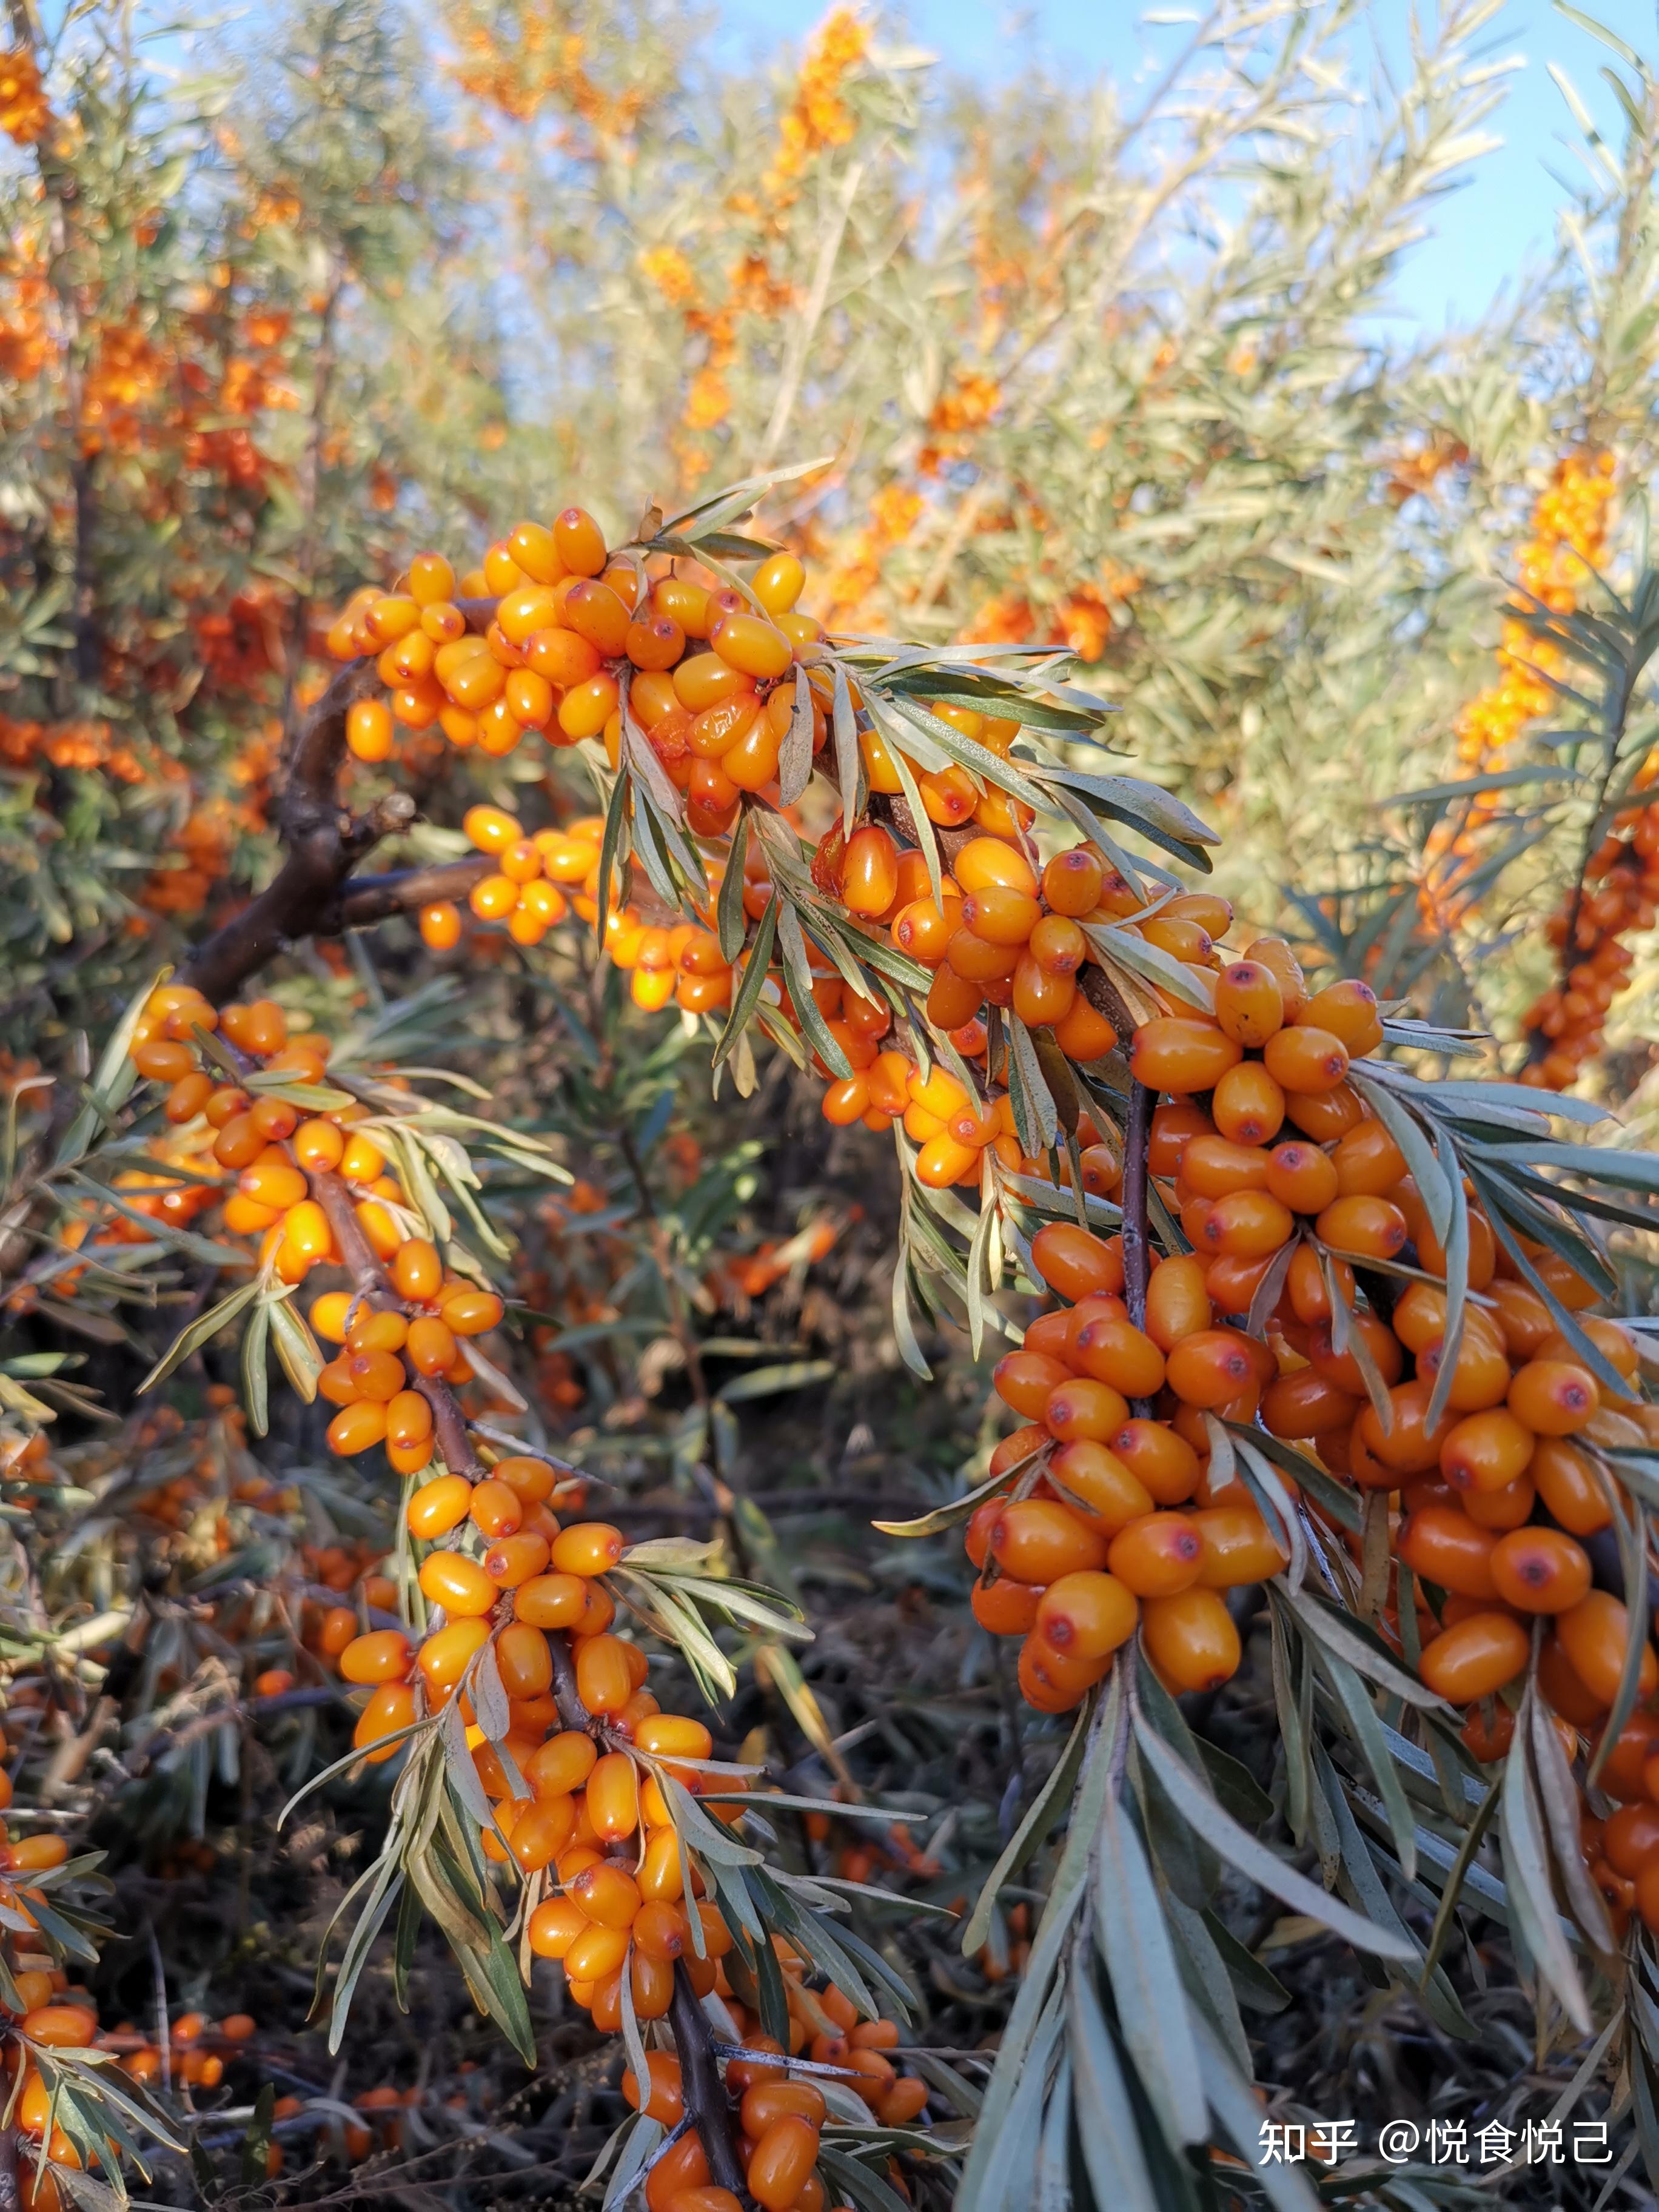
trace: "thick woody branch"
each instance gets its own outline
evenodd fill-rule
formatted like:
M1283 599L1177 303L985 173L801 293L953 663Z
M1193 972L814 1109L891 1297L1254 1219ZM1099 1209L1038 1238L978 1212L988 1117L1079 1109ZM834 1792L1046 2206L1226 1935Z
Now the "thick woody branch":
M676 1963L674 1992L668 2017L680 2058L684 2109L701 2140L714 2185L732 2191L744 2205L750 2203L732 2131L729 2103L717 2065L710 2024L682 1960Z
M375 875L351 877L342 885L331 907L318 920L310 933L325 938L372 926L398 915L414 913L430 904L462 899L496 864L490 855L477 854L449 862L434 864Z
M181 976L216 1005L233 994L240 983L297 939L314 933L319 915L331 905L355 864L378 839L413 817L413 803L398 793L366 817L354 818L339 806L336 784L345 747L346 717L351 706L376 690L380 680L374 662L366 659L341 669L302 722L291 750L278 821L284 849L283 864L272 883L237 916L195 950Z
M1135 1018L1113 981L1103 969L1090 962L1078 974L1078 988L1092 1007L1111 1023L1121 1043L1132 1036L1136 1027Z
M872 793L868 801L869 819L884 824L912 846L921 848L923 840L908 802L902 796ZM930 824L944 867L951 870L963 848L985 833L974 825L954 829Z
M1150 1266L1148 1239L1148 1164L1153 1093L1146 1085L1131 1079L1125 1138L1121 1231L1126 1301L1131 1320L1137 1328L1145 1328Z

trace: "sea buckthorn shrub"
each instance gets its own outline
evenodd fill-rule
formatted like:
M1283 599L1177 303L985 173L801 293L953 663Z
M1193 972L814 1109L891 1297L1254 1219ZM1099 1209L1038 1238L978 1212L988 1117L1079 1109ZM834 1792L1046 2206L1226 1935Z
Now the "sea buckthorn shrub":
M447 902L423 871L407 906L434 957L465 959L502 931L528 962L584 931L642 1013L668 1016L753 1091L766 1043L817 1082L826 1124L892 1144L902 1179L892 1317L901 1355L926 1377L914 1313L1013 1340L991 1372L994 1427L969 1488L897 1535L961 1532L977 1630L1018 1641L1014 1678L1037 1720L1068 1728L1078 1808L1054 1875L1110 1845L1148 1881L1118 1796L1131 1769L1269 1888L1383 1957L1423 1960L1416 1936L1360 1917L1218 1828L1178 1699L1224 1689L1265 1606L1297 1837L1351 1802L1313 1728L1346 1731L1352 1788L1371 1790L1399 1869L1425 1864L1376 1704L1481 1791L1494 1771L1573 1814L1545 1877L1591 1951L1644 1940L1640 1822L1607 1826L1607 1789L1636 1759L1659 1661L1605 1561L1635 1543L1623 1467L1654 1442L1638 1330L1600 1311L1619 1290L1585 1207L1640 1225L1641 1156L1562 1136L1528 1090L1413 1073L1462 1044L1355 981L1310 981L1285 938L1237 928L1230 901L1200 886L1211 835L1180 802L1127 776L1082 771L1100 704L1036 659L891 654L799 614L809 578L792 554L765 554L746 577L699 544L696 515L617 548L579 508L514 527L473 571L422 553L392 592L362 591L329 632L342 672L313 720L342 762L390 765L368 731L433 725L462 753L575 755L597 793L592 815L474 805ZM677 1539L636 1543L592 1510L579 1469L500 1429L482 1404L507 1343L495 1245L447 1139L556 1182L562 1170L541 1140L356 1067L320 1030L292 1034L279 1000L204 988L239 941L227 933L139 1000L110 1051L154 1137L149 1172L207 1194L216 1237L246 1239L253 1274L211 1317L263 1332L342 1459L380 1454L404 1486L395 1557L354 1560L397 1605L325 1607L308 1633L358 1703L353 1746L368 1768L397 1764L373 1899L347 1939L360 1960L403 1885L441 1914L520 1929L524 1959L556 1960L571 2000L625 2048L647 2190L816 2203L896 2150L927 2179L928 2079L895 2073L869 1950L817 1918L752 1844L766 1797L694 1714L660 1709L641 1631L674 1644L707 1692L733 1679L709 1621L787 1638L789 1615ZM529 2012L495 1935L456 1953L477 2000L528 2050ZM963 1945L984 1961L1003 1883L1043 1837L1027 1826L969 1914ZM1077 1938L1037 1933L1013 2022L1027 2021ZM1121 2006L1127 1939L1103 1922L1085 2004ZM1567 1950L1537 1961L1568 2021L1589 2019L1581 1972ZM1049 2095L1012 2033L988 2100ZM453 1844L441 1882L422 1852L422 1807L444 1805ZM994 2195L994 2136L981 2128L962 2185ZM1508 1800L1498 1826L1511 1880L1528 1880ZM1199 2135L1237 2141L1206 2091ZM1342 1857L1382 1879L1359 1829ZM735 760L729 791L691 763ZM1199 2033L1180 1999L1168 2032Z

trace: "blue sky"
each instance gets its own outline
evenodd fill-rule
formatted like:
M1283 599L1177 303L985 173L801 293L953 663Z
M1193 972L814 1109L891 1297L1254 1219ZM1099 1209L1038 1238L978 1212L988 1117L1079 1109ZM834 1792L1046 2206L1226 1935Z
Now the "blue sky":
M1415 250L1396 289L1402 315L1428 329L1477 319L1503 282L1553 239L1564 178L1583 176L1576 127L1547 68L1552 62L1563 70L1604 130L1619 143L1619 110L1597 71L1613 58L1600 43L1544 0L1506 0L1480 41L1492 59L1522 56L1526 66L1510 77L1504 105L1488 128L1505 143L1476 166L1471 182L1438 204L1433 235ZM1139 27L1140 7L1125 0L1031 0L1012 8L1004 0L910 0L903 11L912 32L950 67L980 75L1025 64L1034 50L1052 65L1134 81L1151 77L1182 30ZM739 52L770 52L779 40L802 38L825 10L828 0L720 0L723 42ZM1659 62L1655 0L1586 0L1585 10L1654 61ZM1368 12L1384 53L1395 58L1405 51L1410 0L1371 0ZM880 8L884 21L893 21L896 10Z

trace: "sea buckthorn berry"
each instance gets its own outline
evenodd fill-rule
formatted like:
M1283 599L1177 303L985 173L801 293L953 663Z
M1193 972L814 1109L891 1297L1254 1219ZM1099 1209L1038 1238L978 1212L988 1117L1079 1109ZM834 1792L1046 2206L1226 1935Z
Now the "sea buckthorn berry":
M1094 1569L1064 1573L1049 1584L1036 1601L1035 1624L1045 1641L1059 1654L1085 1660L1101 1659L1117 1649L1133 1634L1139 1612L1133 1593L1111 1574Z
M1240 1192L1266 1192L1272 1170L1272 1157L1263 1147L1242 1146L1214 1133L1193 1135L1181 1152L1178 1179L1190 1191L1212 1200Z
M416 1663L431 1694L444 1696L459 1684L475 1653L490 1639L488 1621L475 1614L452 1620L422 1644Z
M1244 1260L1263 1259L1279 1249L1295 1234L1295 1220L1288 1207L1267 1191L1242 1190L1215 1200L1206 1215L1198 1240L1200 1249Z
M998 1395L1016 1412L1029 1419L1042 1418L1051 1391L1072 1378L1069 1368L1058 1358L1022 1350L1004 1356L993 1370L994 1387Z
M1364 1111L1355 1091L1346 1081L1322 1093L1298 1092L1287 1084L1284 1087L1285 1115L1295 1127L1322 1145L1339 1138L1362 1121Z
M1267 1042L1263 1051L1263 1066L1286 1094L1318 1096L1334 1091L1346 1077L1349 1056L1345 1044L1331 1032L1301 1024L1279 1030Z
M1214 1085L1211 1104L1216 1127L1224 1137L1241 1144L1267 1145L1281 1128L1287 1110L1285 1092L1260 1062L1245 1060L1226 1071Z
M507 1534L492 1542L482 1562L487 1573L498 1588L516 1590L544 1572L549 1559L550 1540L538 1533L526 1532L521 1534Z
M422 1482L410 1501L404 1519L410 1522L410 1534L430 1542L462 1525L473 1499L473 1486L465 1475L438 1475L434 1482Z
M1589 1591L1590 1562L1581 1545L1561 1531L1545 1528L1521 1528L1498 1539L1491 1559L1492 1579L1498 1596L1519 1611L1559 1613L1579 1603Z
M623 1532L611 1525L596 1522L574 1523L562 1530L552 1544L550 1557L553 1568L557 1573L584 1577L600 1576L618 1563L627 1545Z
M1261 1381L1256 1358L1249 1340L1238 1331L1224 1328L1200 1331L1181 1340L1167 1356L1166 1372L1169 1386L1184 1404L1210 1410L1225 1404Z
M848 843L842 864L841 888L842 900L851 912L871 918L884 915L897 896L899 885L897 849L890 833L879 825L868 824L855 831Z
M386 1436L386 1412L384 1401L365 1401L343 1406L328 1425L326 1437L330 1449L342 1456L352 1456L380 1443Z
M1142 1024L1134 1033L1130 1049L1130 1067L1134 1078L1152 1090L1188 1093L1212 1089L1242 1058L1242 1047L1215 1024L1194 1018L1160 1017Z
M1248 961L1270 968L1280 987L1285 1021L1293 1023L1299 1020L1310 1000L1301 967L1290 946L1282 939L1266 937L1258 939L1246 947L1245 957Z
M540 1628L573 1628L582 1618L587 1600L587 1586L580 1577L565 1573L538 1573L515 1588L514 1616Z
M1510 1614L1493 1611L1473 1613L1432 1639L1422 1650L1419 1670L1425 1686L1451 1703L1461 1705L1493 1694L1525 1667L1530 1644L1527 1632Z
M421 1589L431 1603L442 1607L453 1618L479 1618L489 1612L499 1593L480 1564L454 1551L431 1553L422 1565L418 1578Z
M1385 1434L1375 1407L1367 1401L1356 1423L1354 1436L1382 1468L1396 1476L1424 1474L1438 1465L1449 1480L1461 1480L1453 1468L1469 1468L1468 1487L1498 1487L1496 1481L1477 1481L1474 1469L1487 1466L1478 1449L1469 1450L1461 1438L1448 1463L1447 1449L1458 1426L1455 1415L1447 1408L1431 1429L1425 1424L1432 1385L1416 1381L1395 1386L1388 1395L1392 1419ZM1385 1483L1382 1487L1396 1487L1398 1483Z
M1117 1045L1117 1033L1112 1023L1091 1003L1081 984L1067 1012L1054 1027L1054 1037L1068 1060L1085 1065L1106 1057Z
M1032 895L1011 886L992 884L971 892L964 899L961 914L964 930L985 945L1010 949L1025 945L1042 917L1041 906Z
M989 1552L1001 1571L1016 1580L1042 1588L1068 1572L1105 1566L1109 1543L1103 1532L1058 1501L1029 1498L1000 1505L989 1530Z
M1178 1102L1158 1105L1152 1115L1148 1152L1149 1170L1155 1178L1168 1179L1178 1175L1188 1145L1196 1139L1216 1135L1215 1123L1200 1105Z
M1043 1423L1058 1441L1066 1443L1079 1440L1105 1442L1130 1415L1127 1396L1110 1385L1087 1376L1070 1376L1049 1393L1042 1409Z
M1042 896L1054 915L1079 918L1096 911L1103 876L1100 862L1085 848L1079 847L1053 857L1045 866L1042 880Z
M640 1749L660 1756L708 1759L713 1755L713 1738L705 1725L691 1717L660 1713L641 1723L635 1732L635 1740Z
M1383 1198L1357 1194L1336 1198L1322 1207L1315 1224L1316 1233L1325 1245L1363 1260L1391 1259L1399 1253L1407 1239L1407 1221L1400 1209ZM1316 1152L1312 1156L1323 1160L1326 1156Z
M769 621L752 615L729 611L711 627L708 640L715 653L729 666L752 679L771 681L783 675L793 659L793 649L788 638Z
M1279 1377L1263 1393L1261 1420L1271 1434L1285 1439L1308 1439L1349 1430L1358 1408L1359 1401L1310 1366Z
M1581 1683L1604 1710L1612 1705L1616 1695L1628 1637L1628 1617L1624 1604L1608 1593L1592 1589L1577 1605L1556 1617L1555 1634L1564 1655ZM1645 1643L1640 1664L1639 1696L1644 1702L1651 1697L1659 1684L1659 1660Z
M1135 1417L1125 1424L1111 1439L1110 1453L1158 1505L1181 1504L1191 1497L1198 1485L1201 1464L1192 1445L1164 1423Z
M1047 1223L1031 1241L1032 1262L1043 1282L1073 1302L1093 1292L1121 1293L1125 1285L1121 1243L1108 1242L1070 1223Z
M1416 1575L1444 1589L1478 1600L1494 1600L1498 1595L1492 1576L1492 1559L1497 1539L1457 1509L1430 1504L1412 1511L1401 1527L1397 1541L1398 1556Z
M761 2136L748 2163L745 2179L749 2191L763 2212L787 2212L799 2200L817 2157L819 2130L811 2121L799 2115L786 2115L774 2120Z
M1564 1438L1539 1437L1528 1468L1540 1499L1555 1521L1571 1534L1581 1538L1611 1525L1613 1510L1593 1462L1583 1450Z
M970 1609L977 1624L992 1634L1024 1636L1034 1626L1041 1592L1036 1589L1004 1576L989 1584L976 1581L969 1593Z
M1341 1196L1385 1197L1407 1175L1405 1158L1384 1124L1377 1120L1367 1120L1342 1136L1331 1155Z
M555 1469L544 1460L522 1455L514 1455L498 1462L491 1472L491 1479L513 1489L521 1499L532 1504L545 1500L551 1493L555 1482Z
M491 1478L475 1486L469 1502L470 1516L487 1540L516 1534L525 1516L525 1503L519 1492L508 1484Z
M349 1353L382 1355L370 1369L350 1370L359 1383L360 1395L377 1395L388 1385L394 1390L399 1386L384 1357L401 1351L407 1340L407 1321L402 1314L392 1310L380 1310L360 1302L348 1326L345 1340ZM362 1376L372 1373L380 1379L376 1386L364 1392L362 1388Z
M1510 1412L1536 1434L1555 1437L1571 1436L1586 1426L1597 1413L1601 1401L1598 1384L1588 1370L1576 1364L1560 1359L1533 1358L1516 1370L1510 1384L1507 1401Z
M1253 1502L1211 1505L1187 1516L1200 1535L1202 1556L1196 1586L1212 1590L1239 1587L1268 1579L1288 1565L1288 1556Z
M442 1321L456 1336L480 1335L498 1326L504 1310L502 1300L493 1291L464 1289L445 1297L441 1309Z
M1224 1600L1213 1588L1194 1587L1170 1595L1147 1596L1141 1624L1142 1644L1164 1680L1178 1692L1213 1690L1231 1679L1240 1664L1242 1651L1239 1635Z
M1338 1037L1352 1055L1359 1056L1373 1051L1382 1041L1382 1028L1375 993L1363 981L1349 980L1332 984L1312 996L1297 1017L1300 1024L1321 1028Z
M626 1752L612 1752L599 1759L586 1784L587 1811L596 1833L603 1842L622 1841L635 1833L639 1822L639 1794L637 1771Z
M593 517L580 507L573 506L563 510L556 519L551 530L556 555L567 574L583 577L599 575L605 565L606 553L603 534Z
M1072 1360L1086 1376L1109 1385L1125 1398L1152 1396L1164 1384L1165 1369L1164 1354L1151 1334L1126 1320L1103 1316L1088 1322L1073 1336Z
M391 1270L393 1284L401 1297L417 1302L429 1301L435 1296L442 1282L442 1264L435 1248L424 1237L410 1237L401 1244L392 1260Z
M1116 1454L1094 1440L1081 1440L1056 1452L1048 1464L1048 1480L1107 1535L1114 1535L1125 1523L1152 1511L1156 1501L1138 1475L1133 1475Z
M616 1861L602 1860L580 1872L568 1886L568 1893L592 1920L608 1928L629 1929L641 1910L642 1901L637 1883Z
M1110 1573L1137 1597L1166 1596L1188 1588L1197 1580L1202 1565L1203 1548L1199 1532L1184 1515L1159 1510L1127 1524L1112 1540L1106 1557Z
M1283 1024L1285 1018L1283 995L1273 971L1257 962L1243 959L1224 968L1217 979L1215 1010L1217 1022L1227 1036L1244 1047L1261 1048Z
M401 1630L374 1631L355 1638L340 1655L340 1671L344 1680L354 1684L370 1685L404 1681L410 1670L412 1658L408 1639Z
M606 1634L583 1639L577 1649L575 1659L577 1686L582 1701L590 1711L605 1715L619 1711L632 1692L634 1683L627 1656L628 1648L621 1640Z
M1297 1139L1278 1146L1270 1155L1267 1187L1270 1193L1297 1214L1320 1214L1328 1210L1340 1194L1336 1170L1329 1157L1316 1146Z

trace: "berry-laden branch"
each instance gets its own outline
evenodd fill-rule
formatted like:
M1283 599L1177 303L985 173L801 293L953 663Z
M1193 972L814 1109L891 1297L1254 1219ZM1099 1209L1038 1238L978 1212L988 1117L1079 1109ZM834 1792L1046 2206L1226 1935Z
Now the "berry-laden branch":
M745 2206L750 2203L725 2089L718 2073L710 2022L683 1966L677 1966L668 2021L680 2060L686 2115L702 2142L714 2185L732 2191ZM307 1176L313 1196L326 1218L343 1265L358 1294L380 1310L404 1312L404 1304L358 1221L347 1184L334 1170L311 1170ZM435 1443L447 1471L474 1483L485 1480L488 1472L471 1443L465 1415L447 1382L441 1376L416 1376L413 1384L432 1408ZM568 1632L554 1627L545 1633L560 1719L568 1729L612 1741L581 1698Z
M360 1296L383 1310L404 1312L404 1307L363 1232L345 1182L334 1170L313 1170L307 1172L312 1194L325 1213L343 1263ZM471 1443L463 1412L443 1377L416 1374L411 1385L432 1408L434 1431L448 1472L477 1482L487 1472Z
M195 949L181 977L216 1005L234 995L243 982L301 938L336 935L465 892L488 870L482 856L350 882L352 869L383 837L404 829L415 815L414 801L404 793L388 793L365 814L355 817L340 805L337 788L350 707L374 693L380 681L374 661L362 661L342 669L307 714L294 742L278 821L284 859L274 880L235 917Z

